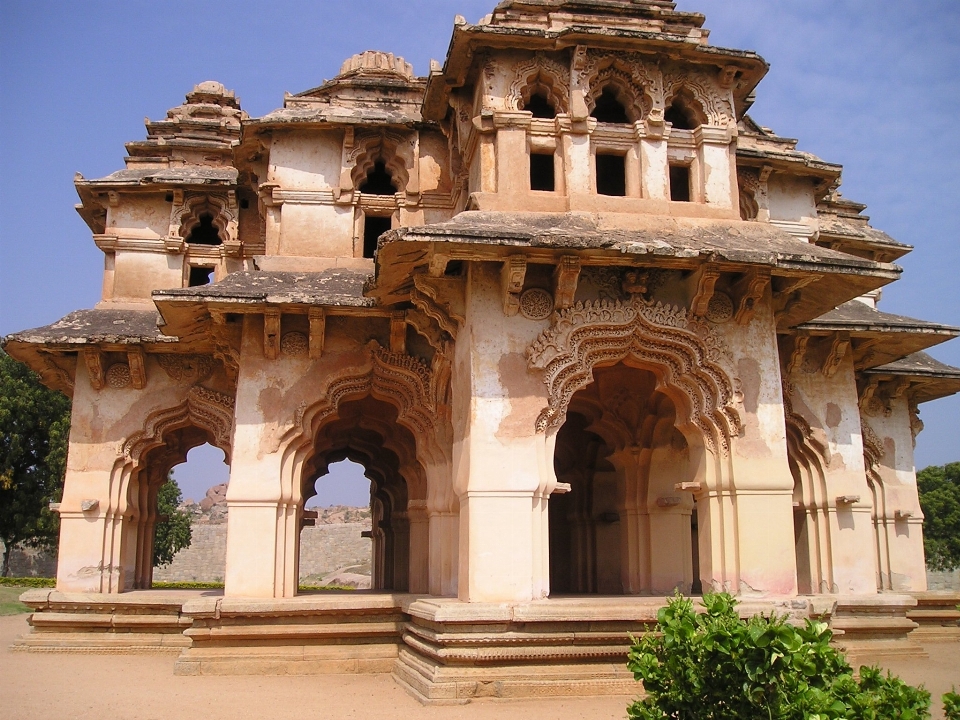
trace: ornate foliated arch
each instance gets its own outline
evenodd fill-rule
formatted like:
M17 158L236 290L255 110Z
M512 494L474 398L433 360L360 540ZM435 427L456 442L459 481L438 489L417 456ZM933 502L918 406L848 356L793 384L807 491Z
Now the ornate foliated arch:
M147 451L164 444L164 437L167 432L189 425L193 425L209 433L213 444L224 452L228 464L230 459L234 413L234 400L225 394L197 385L190 388L183 402L174 407L158 411L148 416L143 430L132 435L119 447L118 454L126 460L138 463Z
M660 389L683 400L677 411L686 415L683 420L702 431L705 445L713 451L729 455L731 438L741 433L742 423L737 407L738 397L736 382L720 364L726 353L721 340L707 323L688 315L686 309L660 304L650 304L637 297L626 302L602 300L577 304L557 314L553 326L541 334L527 351L529 368L543 370L543 378L549 393L548 407L542 411L537 421L538 433L562 425L573 394L591 382L594 367L611 364L630 358L653 370Z
M362 134L356 138L354 146L347 155L347 159L353 188L359 188L378 160L383 161L399 192L405 191L409 182L409 172L406 155L404 144L409 143L409 139L398 133L390 131Z
M518 110L527 105L532 95L539 90L546 93L548 100L558 113L565 113L569 111L569 68L538 52L533 57L518 64L515 70L515 77L510 87L507 98L507 104L510 109Z
M174 203L169 223L168 236L184 242L199 223L202 215L209 214L223 244L228 247L238 244L238 225L239 217L236 201L231 192L223 195L197 193L185 193L181 203Z
M668 107L677 98L683 98L690 109L696 113L701 123L725 128L736 124L732 98L732 91L721 88L716 77L712 77L702 70L694 70L673 68L663 74L664 107Z
M638 84L632 73L615 64L600 70L593 75L585 98L588 110L592 112L600 95L608 88L613 91L617 99L625 108L628 118L634 122L647 116L653 105L643 86Z

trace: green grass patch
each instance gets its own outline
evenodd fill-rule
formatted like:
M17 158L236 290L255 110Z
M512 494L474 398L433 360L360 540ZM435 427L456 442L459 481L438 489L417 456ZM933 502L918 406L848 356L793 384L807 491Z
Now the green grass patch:
M156 581L152 583L152 589L180 589L191 590L224 589L224 582L204 582L186 581L168 582ZM348 590L356 590L353 587L340 585L299 585L299 591Z
M0 589L0 616L21 614L32 612L29 607L19 602L18 597L29 588L11 586L4 584Z
M16 587L25 589L32 588L53 588L56 584L56 578L28 577L0 577L0 587Z

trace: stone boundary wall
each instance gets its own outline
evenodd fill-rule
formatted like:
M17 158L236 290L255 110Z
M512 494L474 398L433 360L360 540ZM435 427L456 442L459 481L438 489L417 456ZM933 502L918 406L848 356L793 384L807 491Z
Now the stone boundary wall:
M361 537L361 532L370 529L369 521L365 523L350 523L323 525L303 528L301 532L300 567L300 580L319 585L324 578L344 569L354 574L369 576L372 556L372 540ZM227 524L193 524L192 529L193 538L190 547L178 552L171 564L154 570L154 579L158 581L222 581L224 576Z

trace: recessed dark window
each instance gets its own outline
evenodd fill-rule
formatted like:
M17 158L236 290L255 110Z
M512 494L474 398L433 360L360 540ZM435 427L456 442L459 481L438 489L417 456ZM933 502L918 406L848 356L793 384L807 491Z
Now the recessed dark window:
M551 119L556 118L556 110L550 103L546 96L540 93L531 96L530 100L526 104L524 109L531 112L534 118Z
M545 191L551 192L555 190L555 175L554 154L549 154L531 153L530 158L530 190Z
M669 165L670 191L670 199L674 201L687 202L691 202L691 175L689 166L677 165Z
M213 223L213 216L208 213L202 213L199 218L199 223L192 230L187 238L187 242L192 244L216 246L223 244L217 229Z
M631 122L622 103L618 100L615 93L611 87L605 87L597 99L591 115L600 122L605 123L627 124Z
M670 122L674 129L689 130L693 130L698 124L693 117L682 104L675 101L665 113L665 121Z
M213 267L191 266L189 274L189 287L195 287L210 284L212 274L214 269Z
M374 163L374 167L368 172L365 182L359 186L360 192L373 195L392 195L396 193L397 189L394 184L391 176L387 170L384 161L379 160Z
M447 262L444 272L444 275L450 277L458 277L463 275L464 266L462 260L452 260Z
M241 209L248 209L249 207L249 200L247 199L241 199L239 204Z
M625 170L625 159L624 155L602 154L597 153L596 158L596 182L598 194L613 196L626 196Z
M364 219L363 257L368 258L373 258L377 248L377 242L380 235L391 229L391 218L371 215L366 215Z

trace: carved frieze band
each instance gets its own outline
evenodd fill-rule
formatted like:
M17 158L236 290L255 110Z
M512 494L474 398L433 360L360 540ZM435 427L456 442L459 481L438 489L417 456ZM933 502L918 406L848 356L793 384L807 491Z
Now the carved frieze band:
M703 431L705 442L712 450L727 454L731 437L740 435L742 424L737 405L736 382L720 363L729 364L729 359L722 341L709 324L692 316L684 309L666 305L648 303L634 296L629 302L605 301L581 303L557 313L552 327L542 333L527 351L529 368L541 370L549 393L548 407L542 411L537 421L537 430L541 432L563 423L572 395L591 382L593 367L632 357L655 368L661 383L681 390L688 398L689 421Z

